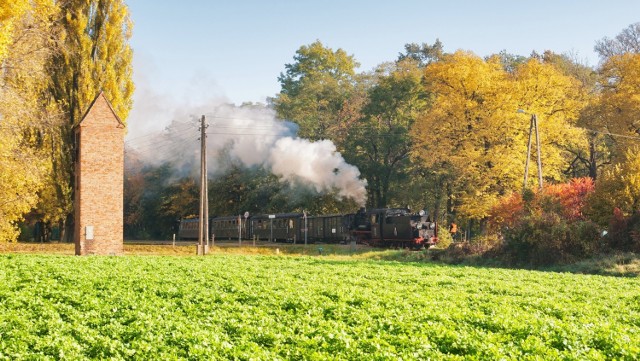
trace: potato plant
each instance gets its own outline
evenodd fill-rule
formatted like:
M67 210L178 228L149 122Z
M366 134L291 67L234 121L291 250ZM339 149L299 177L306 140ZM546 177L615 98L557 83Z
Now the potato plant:
M132 360L324 360L328 359L345 360L467 360L480 359L534 360L551 359L578 360L635 360L640 356L640 279L555 273L376 261L332 260L320 257L254 256L160 257L155 256L85 257L30 255L0 255L0 360L64 360L93 359Z

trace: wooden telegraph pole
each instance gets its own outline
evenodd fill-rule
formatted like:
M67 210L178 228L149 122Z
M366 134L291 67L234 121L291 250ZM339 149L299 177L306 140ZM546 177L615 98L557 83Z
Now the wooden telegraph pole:
M197 251L197 255L204 255L208 253L208 239L209 235L208 228L208 198L207 175L206 148L206 130L207 126L205 123L205 117L204 114L201 118L200 134L201 146L201 166L200 189L199 232Z
M533 117L530 122L529 137L528 136L527 153L526 157L525 168L523 186L523 193L527 188L527 182L528 178L529 166L530 156L531 150L532 132L534 123L533 122Z
M531 144L532 140L533 130L535 130L536 143L537 153L538 177L539 187L541 191L543 188L542 170L541 157L541 147L537 122L537 116L534 114L531 115L530 124L528 141L527 148L527 155L526 159L523 186L523 192L526 190L529 170L529 165L531 149ZM526 113L521 109L517 111L520 113Z
M538 167L538 173L539 187L541 191L543 188L542 170L541 157L541 146L539 137L539 133L537 121L537 117L534 113L532 116L532 122L533 122L536 134L537 159Z

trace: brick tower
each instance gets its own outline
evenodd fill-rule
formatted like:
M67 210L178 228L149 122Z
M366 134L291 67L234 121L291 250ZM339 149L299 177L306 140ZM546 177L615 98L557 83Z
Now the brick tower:
M74 208L75 214L74 231L75 255L123 255L123 191L124 169L124 125L118 117L102 92L101 92L90 105L85 115L75 129L75 187Z

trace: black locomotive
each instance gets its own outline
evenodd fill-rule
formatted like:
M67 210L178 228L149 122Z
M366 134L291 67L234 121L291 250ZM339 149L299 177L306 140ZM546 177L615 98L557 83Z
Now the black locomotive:
M363 208L355 213L343 214L309 216L305 213L287 213L235 216L214 217L209 220L209 233L217 240L226 239L230 240L245 239L266 240L275 242L312 243L341 243L356 242L378 247L412 248L417 249L433 246L437 241L438 225L421 211L417 214L413 213L407 208L383 208L367 210ZM199 219L185 219L180 222L178 235L180 239L198 239Z

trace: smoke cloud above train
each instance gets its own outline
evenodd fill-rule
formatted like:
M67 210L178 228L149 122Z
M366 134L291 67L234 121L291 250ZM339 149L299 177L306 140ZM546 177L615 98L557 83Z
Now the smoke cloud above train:
M360 179L360 171L354 166L347 163L330 140L312 141L297 137L297 124L277 119L274 112L263 105L250 105L236 106L229 104L211 104L190 109L191 115L174 112L168 125L162 131L151 131L147 129L142 133L130 134L127 139L127 154L149 164L157 164L170 163L174 168L177 176L198 176L200 163L200 117L204 114L207 126L207 157L209 176L214 177L225 172L229 158L247 167L262 166L293 187L305 187L321 194L335 192L339 198L350 198L363 206L366 201L366 180Z

